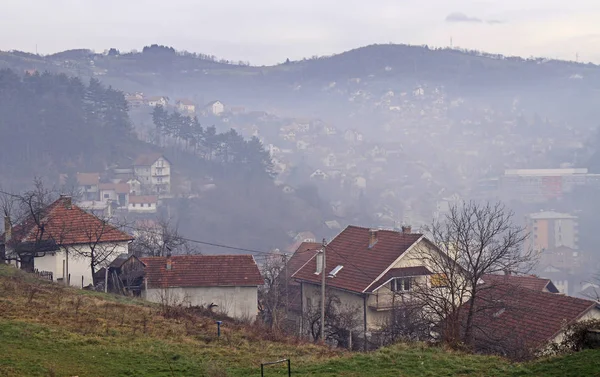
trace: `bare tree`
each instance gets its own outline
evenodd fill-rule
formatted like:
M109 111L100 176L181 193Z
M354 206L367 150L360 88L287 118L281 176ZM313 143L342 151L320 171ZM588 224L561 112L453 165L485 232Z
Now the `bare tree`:
M121 253L128 250L122 245L130 241L124 237L118 241L107 242L107 240L112 239L117 235L125 236L123 229L127 226L123 223L119 223L115 218L99 218L94 222L88 222L85 227L80 227L79 233L82 238L74 242L62 242L63 248L67 254L75 258L82 258L89 261L91 271L94 285L97 284L96 273L101 267L106 267ZM64 224L65 233L68 237L67 229L73 229L75 224Z
M45 225L44 218L47 214L46 209L51 202L57 197L56 193L44 187L42 180L35 177L33 188L20 194L16 194L2 191L0 198L0 204L5 217L4 221L9 223L4 225L12 231L12 225L17 224L30 223L35 232L32 232L34 239L26 244L20 243L10 247L10 252L5 253L5 259L15 261L19 263L22 269L29 270L33 270L33 262L34 258L44 256L46 252L55 250L57 246L56 240L48 239L48 235L45 231ZM6 238L23 236L22 234L6 234Z
M259 311L264 322L274 329L280 329L282 321L286 313L286 284L284 279L288 279L285 275L284 255L273 255L268 257L261 266L261 274L266 283L258 288Z
M170 219L162 217L155 221L149 221L135 227L135 240L131 246L132 253L137 256L165 256L169 254L200 254L199 250L195 248L183 237L179 234L178 227L172 223Z
M469 346L473 345L475 314L481 311L490 311L492 305L497 305L502 300L494 295L493 300L486 300L485 290L494 289L494 284L482 284L485 275L503 273L522 273L530 271L536 260L532 251L522 249L527 236L523 228L514 225L512 221L513 213L500 203L490 204L480 204L472 202L452 206L444 221L435 223L426 232L433 245L421 248L418 253L418 257L435 275L423 282L416 284L412 295L419 302L427 316L434 323L439 323L438 332L446 342L461 342Z
M325 341L333 343L339 347L350 348L351 333L358 331L362 322L361 309L359 305L343 304L334 291L328 289L326 293L325 314L325 329L324 331ZM304 310L303 317L304 327L315 342L320 341L321 313L320 305L308 305ZM316 302L320 302L320 292L315 297Z
M387 318L380 331L383 344L392 344L401 341L422 341L431 339L430 324L428 318L424 317L424 312L420 304L403 293L393 292L393 294L390 314Z

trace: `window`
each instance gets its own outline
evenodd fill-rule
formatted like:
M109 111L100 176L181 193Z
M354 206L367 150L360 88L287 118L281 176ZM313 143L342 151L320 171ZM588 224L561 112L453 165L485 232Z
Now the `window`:
M136 207L136 203L132 203L132 207L136 208L134 207Z
M399 292L410 291L412 288L412 278L397 278L391 281L391 290L394 292Z
M445 274L439 273L440 274L435 274L431 276L430 280L432 288L433 287L440 288L449 286L447 277Z
M104 194L104 198L107 199L109 198L109 194Z
M343 265L339 265L337 266L330 272L329 277L335 277L338 272L343 268Z

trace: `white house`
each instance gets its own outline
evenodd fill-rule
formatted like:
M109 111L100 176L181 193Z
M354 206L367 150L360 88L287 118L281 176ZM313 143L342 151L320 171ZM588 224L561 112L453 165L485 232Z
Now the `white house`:
M108 256L107 260L112 260L111 255L116 256L123 253L128 253L128 245L134 239L130 235L122 231L105 221L83 210L72 203L71 197L62 196L46 208L37 220L32 216L13 227L9 219L5 219L5 229L0 246L4 248L7 258L18 267L28 271L35 271L44 272L56 281L68 281L71 286L84 287L93 283L93 273L91 265L92 254ZM98 265L95 269L102 267Z
M129 196L128 211L132 213L157 213L158 197L154 195L136 196Z
M138 156L138 157L134 162L134 175L141 184L142 190L145 194L156 194L160 195L169 194L171 189L171 163L160 153L152 153Z
M150 257L140 259L146 265L144 288L141 295L144 299L154 302L176 305L199 306L212 307L214 311L238 319L254 320L258 313L258 299L257 288L265 282L252 255L187 255L185 256Z
M155 97L151 97L147 99L147 105L151 107L161 106L165 107L167 106L169 102L169 98L165 96L157 96Z
M217 100L216 101L212 101L208 103L205 107L205 110L209 113L213 115L217 115L217 116L223 113L225 109L223 103Z

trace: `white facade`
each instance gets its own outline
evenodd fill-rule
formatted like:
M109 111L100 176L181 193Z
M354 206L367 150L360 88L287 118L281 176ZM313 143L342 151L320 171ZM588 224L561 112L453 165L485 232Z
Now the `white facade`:
M160 157L150 165L144 165L134 166L134 173L142 187L149 189L149 193L162 194L166 194L170 193L171 185L171 176L170 172L171 164L164 157Z
M209 103L208 110L214 115L219 115L223 113L224 111L224 104L219 101L215 101L210 104Z
M79 253L90 255L90 245L77 245L60 248L62 250L52 253L47 253L45 256L34 259L34 270L51 272L53 275L53 280L64 279L70 275L70 286L81 288L93 284L91 265L91 258L79 256ZM108 253L115 256L128 252L128 242L119 242L117 243L102 243L94 246L96 251L103 254ZM95 268L99 269L104 266L98 266ZM114 258L108 258L109 261Z
M135 213L156 213L157 209L157 203L155 202L144 202L146 203L132 202L130 201L128 205L128 212Z
M142 292L142 298L152 302L161 303L166 303L170 305L176 304L181 304L189 306L208 306L212 304L217 305L212 311L223 314L233 318L255 321L258 311L258 304L257 287L227 286L229 287L185 287L155 288L147 289Z

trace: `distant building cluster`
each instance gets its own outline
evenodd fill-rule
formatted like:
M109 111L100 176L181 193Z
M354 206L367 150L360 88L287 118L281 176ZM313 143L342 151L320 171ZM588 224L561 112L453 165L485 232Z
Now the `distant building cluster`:
M208 103L203 106L199 106L196 102L189 99L183 98L178 99L173 102L168 96L146 96L142 93L137 92L133 93L129 93L124 96L126 100L132 108L140 108L144 106L151 107L161 106L164 107L172 107L182 114L193 115L206 115L221 116L226 110L225 106L220 100L214 100ZM240 107L232 107L230 111L235 112L244 111L244 109Z
M119 167L104 173L77 173L72 183L79 199L78 204L81 208L110 215L114 209L131 213L156 213L160 199L171 197L171 162L160 153L152 153L138 156L130 167ZM60 178L62 187L68 187L70 178L64 173Z

